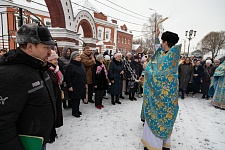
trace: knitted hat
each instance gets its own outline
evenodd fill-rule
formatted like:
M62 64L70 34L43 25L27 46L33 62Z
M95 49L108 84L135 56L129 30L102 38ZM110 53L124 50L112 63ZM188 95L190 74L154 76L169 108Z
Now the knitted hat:
M212 61L210 60L206 60L206 63L208 63L212 64Z
M50 61L54 59L58 59L59 58L55 51L51 50L51 54L48 58L49 62Z
M110 60L110 56L109 55L105 55L104 58L106 61Z
M18 44L25 44L29 43L36 44L41 43L47 45L53 45L56 43L53 40L49 30L47 27L37 26L39 25L32 23L34 24L25 24L19 28L19 29L16 35L16 40Z
M147 59L147 55L144 55L141 59L141 61L142 63L146 61Z
M104 58L102 54L98 54L100 55L97 55L96 60L99 61L103 58Z
M118 53L115 54L114 57L121 56L122 58L122 54L118 52Z
M126 55L126 56L130 56L131 55L132 57L132 53L128 52Z
M166 41L175 45L179 40L179 38L177 34L169 31L167 31L163 33L161 39L164 41Z
M75 51L71 53L70 59L74 59L81 54L77 51Z

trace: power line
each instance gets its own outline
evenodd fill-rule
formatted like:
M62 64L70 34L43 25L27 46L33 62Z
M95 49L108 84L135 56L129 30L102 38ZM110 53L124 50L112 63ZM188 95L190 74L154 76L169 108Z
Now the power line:
M116 18L112 16L107 15L107 16L112 18L115 19L126 22L132 24L140 26L144 26L145 25L135 23L128 21L117 18ZM70 2L76 5L80 6L89 10L93 11L93 10L84 6L78 4L74 2ZM31 2L42 6L47 7L46 5L42 4L32 0ZM139 31L135 30L131 30L129 31L140 32L148 32L146 31Z
M105 0L123 9L135 14L146 18L150 18L146 16L144 16L142 15L132 11L121 6L108 0Z
M137 19L143 20L147 20L146 19L140 18L129 14L114 8L103 3L97 0L94 0L97 2L105 6L117 11L122 13L128 15Z
M136 25L143 26L142 24L139 24L131 22L124 20L113 17L112 16L106 15L107 17L111 17L111 18L125 22ZM70 2L76 5L80 6L89 10L94 11L91 9L76 3L74 2Z

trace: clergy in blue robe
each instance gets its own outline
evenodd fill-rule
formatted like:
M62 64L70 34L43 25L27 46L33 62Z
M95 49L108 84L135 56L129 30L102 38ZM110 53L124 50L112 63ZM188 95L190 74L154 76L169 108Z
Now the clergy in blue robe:
M180 58L180 49L181 45L173 46L178 42L179 38L177 34L167 31L162 34L162 41L161 46L158 38L156 38L156 44L157 50L156 52L149 62L145 70L144 96L143 99L143 108L145 120L144 129L143 135L141 140L145 147L145 149L152 150L169 150L170 148L171 135L173 128L174 123L179 109L178 102L179 89L178 74L178 65ZM159 30L157 30L156 35L159 35Z
M212 79L211 82L209 89L209 93L208 94L209 96L213 96L212 105L213 105L218 108L225 109L225 61L223 61L217 68L215 71Z

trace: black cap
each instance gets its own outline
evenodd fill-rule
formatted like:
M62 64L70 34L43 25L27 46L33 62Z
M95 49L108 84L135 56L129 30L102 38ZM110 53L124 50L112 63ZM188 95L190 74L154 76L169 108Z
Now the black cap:
M47 27L37 26L39 25L32 23L34 24L25 24L19 28L18 33L17 31L16 39L18 44L24 44L31 43L36 44L40 43L48 45L54 45L55 43L51 36L50 32Z
M175 45L179 40L178 34L168 31L167 31L163 33L161 39L164 41L166 41Z
M40 43L47 45L54 45L55 43L55 41L53 40L51 35L50 32L47 27L38 27L38 36L40 40Z

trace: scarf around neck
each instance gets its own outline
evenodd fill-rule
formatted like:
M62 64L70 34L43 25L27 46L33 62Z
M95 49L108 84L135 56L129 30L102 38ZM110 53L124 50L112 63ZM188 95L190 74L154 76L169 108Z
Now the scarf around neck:
M61 85L63 81L63 75L59 69L59 66L58 65L54 68L52 65L49 69L54 72L57 78L58 84Z
M107 79L108 79L108 73L106 68L104 64L102 63L101 65L97 66L96 73L96 74L100 74L101 70L104 69L104 72Z

